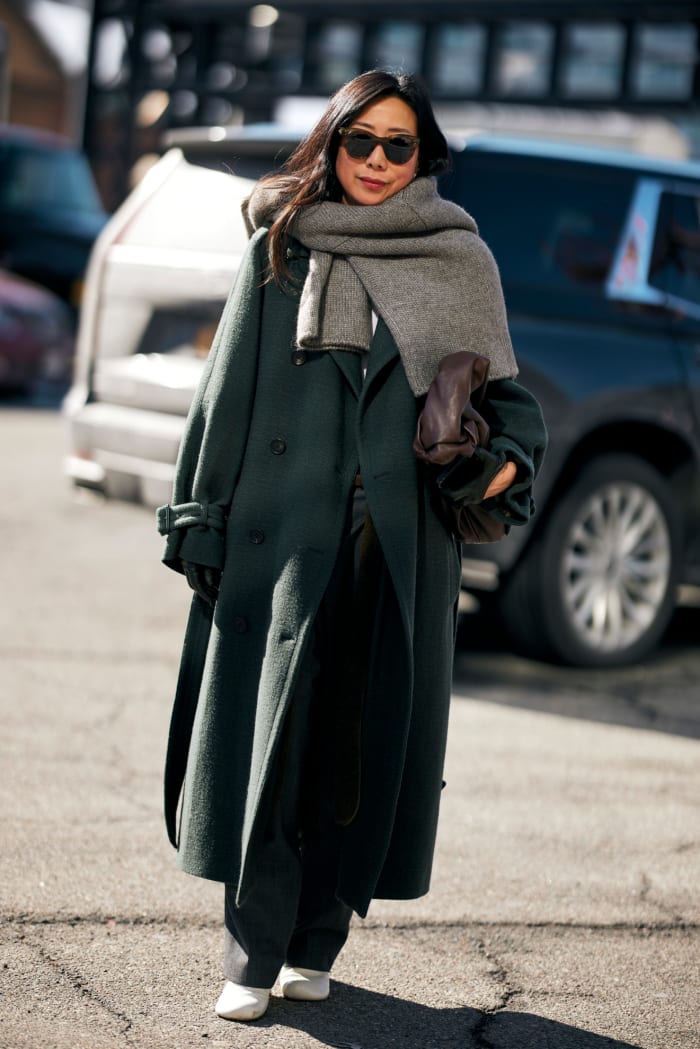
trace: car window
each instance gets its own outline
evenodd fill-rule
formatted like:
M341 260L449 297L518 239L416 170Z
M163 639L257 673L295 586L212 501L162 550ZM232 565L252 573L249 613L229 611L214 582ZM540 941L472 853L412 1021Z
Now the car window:
M101 212L102 208L85 158L78 153L61 150L40 150L23 146L19 148L6 146L0 148L0 168L2 175L0 182L0 206L6 209L21 211L41 207L80 211Z
M509 305L526 308L529 296L539 292L541 300L556 295L561 303L575 299L599 298L612 263L632 193L633 177L625 172L604 172L592 167L590 171L549 161L527 160L511 156L485 155L466 149L456 181L447 189L476 219L480 233L497 258Z
M690 191L686 193L665 191L661 196L657 227L650 268L649 283L663 291L700 306L700 190L694 192Z

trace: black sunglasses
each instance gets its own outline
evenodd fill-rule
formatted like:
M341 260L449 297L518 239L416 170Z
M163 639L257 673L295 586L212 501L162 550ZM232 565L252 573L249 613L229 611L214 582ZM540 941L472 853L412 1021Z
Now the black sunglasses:
M386 158L389 162L400 165L408 162L414 154L419 142L419 137L401 134L385 138L376 136L364 130L349 128L340 128L339 133L343 139L342 143L349 155L354 159L367 159L378 145L382 146Z

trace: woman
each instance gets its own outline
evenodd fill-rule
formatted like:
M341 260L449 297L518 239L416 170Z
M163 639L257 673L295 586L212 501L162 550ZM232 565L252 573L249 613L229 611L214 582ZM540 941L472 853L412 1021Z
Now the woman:
M252 240L222 318L202 383L192 405L178 463L173 504L159 511L161 533L167 534L165 564L184 573L195 592L187 631L166 767L167 822L184 871L225 883L225 986L215 1009L221 1017L249 1021L264 1014L277 975L286 998L318 1001L328 996L330 967L346 939L352 912L364 916L373 897L414 898L428 891L442 780L460 569L459 546L438 512L432 479L412 450L418 414L443 357L466 348L490 358L488 409L496 423L493 447L503 464L486 491L483 507L496 521L526 521L532 509L530 487L545 443L541 417L535 401L518 384L496 267L468 214L438 196L433 175L445 169L449 154L424 90L414 77L373 70L338 90L318 124L281 170L260 182L245 207ZM184 778L179 840L174 815Z

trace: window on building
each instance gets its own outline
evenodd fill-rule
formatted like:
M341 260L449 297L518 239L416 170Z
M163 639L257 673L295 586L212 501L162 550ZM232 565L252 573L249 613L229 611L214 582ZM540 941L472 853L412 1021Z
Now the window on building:
M116 18L105 18L99 24L97 28L92 69L92 82L96 87L104 89L113 89L127 82L131 73L128 52L128 34L134 31L130 21Z
M428 52L428 64L427 77L434 95L475 95L482 90L487 37L485 26L474 23L441 23L431 34Z
M170 85L174 78L177 66L177 59L174 53L171 34L167 26L155 24L147 27L141 38L142 61L147 71L146 75L150 85L166 87Z
M405 72L421 72L422 54L424 35L424 26L408 21L393 21L380 24L372 34L369 49L369 67Z
M622 26L612 23L589 24L573 23L565 27L559 89L564 97L602 99L616 97L621 92L625 44L625 31Z
M687 23L670 24L640 24L635 26L630 85L633 96L641 99L686 100L692 98L694 73L697 57L697 31L694 25Z
M247 84L263 93L284 93L298 89L302 81L305 23L303 18L296 13L280 10L268 4L257 4L249 10L246 38L246 49L243 60L247 68L248 78Z
M549 91L554 39L554 29L546 23L514 21L506 24L497 30L494 75L494 89L498 96L526 96L535 97L547 95Z
M307 68L307 78L320 90L330 93L362 71L363 28L361 24L351 21L333 20L324 23L320 28L311 51L312 69Z

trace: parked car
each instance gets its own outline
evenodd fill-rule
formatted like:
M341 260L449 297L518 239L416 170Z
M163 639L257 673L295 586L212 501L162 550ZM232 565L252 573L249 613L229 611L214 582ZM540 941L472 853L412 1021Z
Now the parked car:
M0 392L25 392L42 381L66 385L70 378L74 341L74 326L67 305L47 289L0 269Z
M523 380L543 405L552 443L535 490L538 512L528 528L514 530L503 544L464 550L464 580L471 588L496 593L500 613L515 642L530 653L586 666L609 666L637 660L651 651L669 623L679 583L700 584L700 166L568 145L477 134L453 143L454 164L441 189L473 213L501 268L511 328ZM288 150L295 140L244 129L222 141L199 131L169 150L105 228L90 262L75 384L66 404L73 449L67 470L76 482L156 504L167 500L185 416L219 312L246 243L239 204L277 150Z
M0 265L49 288L75 307L79 304L82 290L82 282L91 248L107 217L99 198L86 156L66 139L48 132L16 125L0 124Z

